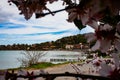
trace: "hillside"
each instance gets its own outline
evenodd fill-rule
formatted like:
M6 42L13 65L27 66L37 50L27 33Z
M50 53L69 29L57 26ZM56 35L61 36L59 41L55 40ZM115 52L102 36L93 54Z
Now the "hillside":
M59 49L65 49L65 45L69 44L70 45L77 44L81 43L86 44L86 40L83 35L79 34L78 35L68 36L69 37L64 37L55 41L40 43L30 45L26 44L20 44L6 45L0 45L0 50L44 50Z

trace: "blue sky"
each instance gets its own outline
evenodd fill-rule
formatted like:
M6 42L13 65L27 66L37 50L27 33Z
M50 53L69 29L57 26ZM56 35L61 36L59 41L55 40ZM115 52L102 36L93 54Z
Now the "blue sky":
M7 2L7 0L1 0L0 3L0 45L15 44L31 44L44 42L49 41L54 41L60 38L67 36L73 35L80 34L88 32L94 32L92 31L94 30L89 27L86 28L82 30L81 31L77 29L73 23L68 23L66 19L68 18L67 13L65 11L58 13L54 16L48 15L44 17L39 19L35 19L35 18L34 14L33 16L29 21L25 20L23 15L19 15L19 12L15 5L11 5L11 7ZM63 3L59 2L60 3L56 2L58 3L54 3L54 5L48 5L49 9L54 10L60 9L64 8L60 5ZM59 9L58 7L59 4Z

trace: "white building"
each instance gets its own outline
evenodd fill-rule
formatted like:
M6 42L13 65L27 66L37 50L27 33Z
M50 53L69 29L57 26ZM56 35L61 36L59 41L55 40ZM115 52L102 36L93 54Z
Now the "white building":
M65 48L68 49L73 49L74 45L66 45Z

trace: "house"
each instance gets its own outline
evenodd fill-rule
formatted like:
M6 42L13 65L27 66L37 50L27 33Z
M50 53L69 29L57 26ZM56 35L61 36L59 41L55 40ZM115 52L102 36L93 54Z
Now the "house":
M65 47L65 49L69 49L69 50L73 49L74 45L68 45L68 43Z

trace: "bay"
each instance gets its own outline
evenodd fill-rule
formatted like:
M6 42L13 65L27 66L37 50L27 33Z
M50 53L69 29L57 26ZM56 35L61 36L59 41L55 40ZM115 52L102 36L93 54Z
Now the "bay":
M21 53L26 51L0 51L0 69L3 69L16 68L20 67L21 63L20 65L20 62L16 59L24 57ZM40 61L44 62L42 61L46 62L50 62L50 59L76 59L79 57L77 56L82 56L81 52L69 51L44 51L44 57L43 55L40 59ZM59 60L58 64L60 62Z
M22 57L22 55L20 53L23 51L0 51L0 69L5 69L12 68L16 68L20 66L20 64L18 60L17 59L18 57Z

